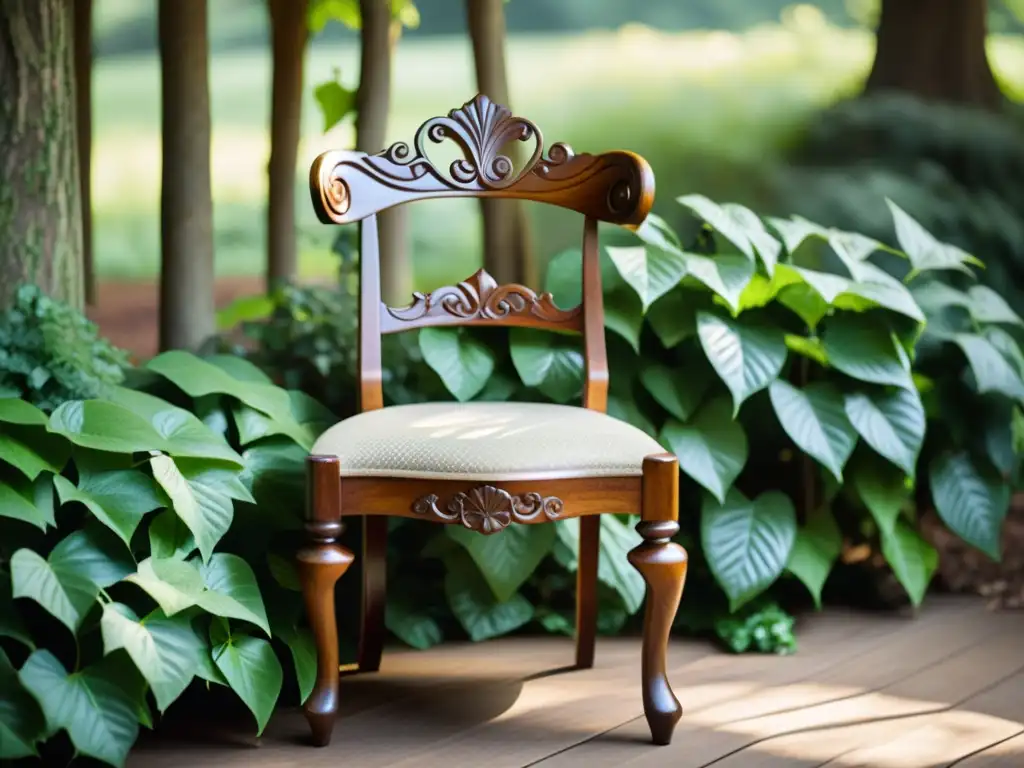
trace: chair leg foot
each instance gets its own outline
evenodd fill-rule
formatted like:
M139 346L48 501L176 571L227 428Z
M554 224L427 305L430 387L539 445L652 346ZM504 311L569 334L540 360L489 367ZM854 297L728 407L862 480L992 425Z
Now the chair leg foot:
M334 588L337 581L354 560L352 553L332 543L321 542L298 552L298 567L308 619L313 632L317 654L317 674L314 688L304 705L304 711L311 728L313 744L317 746L329 744L338 708L339 688L339 666L338 633L334 603Z
M678 530L678 463L673 455L649 457L644 461L643 520L636 527L644 541L628 554L629 562L640 572L647 586L642 655L642 688L644 710L654 744L665 745L670 743L675 726L683 712L667 678L666 661L669 636L683 592L688 560L686 550L670 539Z

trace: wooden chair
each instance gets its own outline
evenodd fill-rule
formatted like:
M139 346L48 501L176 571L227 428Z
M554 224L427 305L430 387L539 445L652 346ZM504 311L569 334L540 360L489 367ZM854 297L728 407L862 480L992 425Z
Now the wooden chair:
M317 684L304 706L316 745L328 744L338 707L339 663L333 587L355 559L352 553L336 544L344 516L363 515L363 581L359 671L379 669L384 633L387 515L460 525L487 535L498 534L509 524L540 524L572 517L580 518L576 626L576 667L593 666L596 627L600 513L639 513L641 542L627 557L647 582L641 677L644 710L655 744L667 744L682 711L666 677L666 652L670 629L682 595L687 563L686 550L669 539L678 531L678 460L644 432L605 414L608 381L597 229L599 220L635 228L644 220L653 202L654 178L648 163L630 151L576 155L567 144L555 143L544 156L542 135L535 125L481 95L446 116L431 118L418 129L413 146L399 142L375 156L353 151L327 151L314 161L309 178L314 205L321 222L339 224L360 222L359 364L361 413L330 428L318 439L308 460L307 546L297 554L306 608L318 650ZM482 269L462 283L415 296L410 306L396 310L381 303L376 213L392 206L424 199L466 196L533 200L577 211L584 216L582 259L583 302L573 309L558 308L549 292L538 294L523 285L499 285ZM498 324L581 332L587 373L582 407L532 403L436 403L383 407L380 335L429 326ZM427 158L426 144L452 139L464 153L445 173ZM532 143L532 157L518 173L500 150L514 139Z

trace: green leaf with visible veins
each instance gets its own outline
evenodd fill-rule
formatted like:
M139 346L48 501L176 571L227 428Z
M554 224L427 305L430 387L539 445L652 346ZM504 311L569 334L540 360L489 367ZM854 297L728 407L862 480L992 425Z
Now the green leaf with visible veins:
M813 598L817 608L821 610L821 594L825 583L834 563L842 550L842 535L830 510L826 508L817 511L810 516L807 524L798 530L786 567L794 575L806 586Z
M882 552L897 578L906 591L914 606L919 606L923 600L929 584L938 566L938 552L905 522L899 521L891 531L882 530L881 545Z
M946 525L968 543L976 547L998 562L1001 556L1000 534L1010 501L1010 486L978 468L966 452L940 454L932 460L929 470L933 498L937 512Z
M452 538L463 546L476 564L498 602L503 602L511 598L532 574L538 565L551 550L556 535L551 525L512 525L503 530L500 535L485 536L461 526L445 526L445 530Z
M39 704L45 715L49 733L64 729L78 752L116 766L123 766L128 752L137 738L140 703L111 673L115 666L108 659L69 675L60 662L47 650L37 650L28 659L19 672L20 682Z
M740 407L747 398L770 385L779 375L788 355L782 330L741 319L733 319L706 312L700 312L697 319L699 340L710 362L733 396L733 414L738 413Z
M733 420L727 398L722 397L711 401L700 410L691 424L682 424L670 419L663 428L660 440L669 447L678 458L681 469L705 488L721 503L726 493L746 464L748 449L746 434L739 422Z
M219 632L211 631L213 660L230 687L234 690L254 715L258 726L257 736L263 733L276 704L283 681L283 672L275 652L268 641L243 633L235 633L225 636Z
M467 334L464 329L436 328L423 328L419 335L419 346L425 361L438 375L449 391L460 401L468 401L481 391L494 370L495 360L493 352L486 346Z
M461 550L453 550L444 558L447 569L445 580L445 591L449 606L455 616L474 642L506 634L526 624L534 617L534 606L519 593L514 593L508 601L498 602L468 554Z
M81 471L77 487L64 477L58 476L53 479L61 504L80 501L97 519L120 537L126 546L130 546L132 536L146 513L166 505L167 501L149 476L136 469L92 473Z
M154 478L168 495L176 513L187 525L195 537L196 543L204 560L209 559L216 544L227 531L233 518L233 499L252 502L252 497L241 482L237 471L226 468L220 463L195 459L174 459L164 455L151 457L150 461Z
M648 248L643 246L623 247L609 247L605 249L619 274L640 298L644 313L654 302L674 288L687 273L686 256L676 249Z
M12 760L25 757L38 756L34 743L45 735L45 719L35 700L23 688L18 678L18 672L11 663L4 650L0 647L0 760Z
M828 469L839 483L843 481L843 469L857 442L857 435L844 410L844 400L842 394L830 384L821 382L809 384L802 389L798 389L780 378L770 385L769 394L775 412L781 425L799 448Z

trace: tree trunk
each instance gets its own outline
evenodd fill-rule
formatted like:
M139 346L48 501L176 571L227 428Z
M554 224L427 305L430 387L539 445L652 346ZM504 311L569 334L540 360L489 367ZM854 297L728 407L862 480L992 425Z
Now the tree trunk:
M390 0L360 0L361 26L361 51L360 78L356 102L356 149L370 153L381 151L384 146L390 102L392 55L398 36L393 26ZM389 303L405 303L412 291L412 266L408 246L407 208L400 206L378 214L382 298Z
M530 242L527 212L520 200L482 199L481 204L484 234L484 266L499 283L522 283L536 285L536 271ZM506 66L504 0L466 0L468 25L472 42L478 91L484 94L494 102L511 108ZM516 142L507 149L515 167L519 168L523 161L520 143Z
M196 348L215 331L213 287L214 275L210 143L211 128L208 77L207 0L159 0L159 42L161 61L162 105L161 273L160 278L160 349Z
M877 32L877 49L873 67L866 84L866 92L889 90L906 91L930 100L944 101L996 110L1002 104L1002 95L991 71L985 50L987 11L987 0L882 0L880 20Z
M270 287L277 282L295 279L298 265L295 216L295 183L297 158L300 136L304 57L308 36L306 17L308 0L269 0L272 38L273 66L271 132L271 152L269 166L269 196L267 220L267 239L268 253L267 283Z
M33 282L51 296L81 309L83 304L82 261L82 231L76 139L72 0L0 0L0 308L8 306L19 284Z
M80 204L82 224L84 297L86 305L93 306L96 300L91 197L92 113L91 93L93 52L92 47L92 0L72 0L74 8L74 74L76 90L76 115L80 192Z

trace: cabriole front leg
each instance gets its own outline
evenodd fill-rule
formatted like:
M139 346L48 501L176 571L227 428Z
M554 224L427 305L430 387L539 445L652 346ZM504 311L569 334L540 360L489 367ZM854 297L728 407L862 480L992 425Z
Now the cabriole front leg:
M667 678L667 651L670 633L683 592L688 560L686 551L670 538L678 532L678 460L669 454L645 458L643 470L643 499L642 520L635 528L645 540L628 554L629 562L640 572L647 586L642 655L642 687L644 711L655 744L665 745L670 743L675 726L683 712Z

